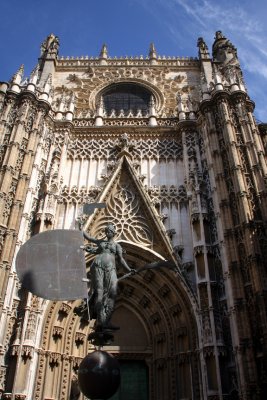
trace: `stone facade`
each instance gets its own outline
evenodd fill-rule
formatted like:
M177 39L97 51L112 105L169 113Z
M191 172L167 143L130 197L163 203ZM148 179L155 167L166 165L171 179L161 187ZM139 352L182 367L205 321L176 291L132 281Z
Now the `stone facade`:
M1 309L0 340L0 387L2 399L49 400L83 400L77 385L77 369L84 356L94 348L87 340L94 321L81 320L73 311L82 301L56 302L44 300L26 292L20 285L15 270L15 257L21 245L34 234L49 229L77 229L82 226L94 236L101 236L106 222L113 222L117 228L117 240L122 244L128 264L137 269L149 262L164 259L174 260L177 266L175 270L147 271L121 283L114 318L121 326L113 344L105 348L122 360L139 360L145 363L148 373L149 400L206 399L265 399L267 395L267 285L266 186L267 168L265 156L266 142L266 125L257 126L253 113L254 105L246 91L235 47L221 32L216 32L211 58L203 38L198 39L199 58L193 59L159 57L152 44L147 58L110 58L104 45L98 58L80 58L58 57L59 39L51 34L42 44L40 58L29 79L23 79L23 65L8 84L2 83L0 89L0 156L1 160L0 199L0 305ZM87 217L82 214L82 205L91 202L105 202L108 206ZM129 106L107 108L109 99L122 101L118 93L129 88ZM130 108L136 97L148 106L145 110ZM90 269L90 256L86 262Z

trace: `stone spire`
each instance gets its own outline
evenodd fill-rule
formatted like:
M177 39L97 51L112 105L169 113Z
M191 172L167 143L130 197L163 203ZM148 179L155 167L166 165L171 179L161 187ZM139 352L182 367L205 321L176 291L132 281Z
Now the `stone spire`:
M66 115L66 120L68 121L72 121L73 117L73 116L75 105L76 96L74 92L73 92L70 97L67 105L68 107Z
M55 70L55 62L58 56L59 46L59 40L58 36L57 36L52 33L43 41L43 42L41 46L41 55L39 59L40 72L39 77L39 82L42 86L46 81L50 73L51 74L53 75Z
M156 126L157 124L156 113L155 106L156 108L155 100L153 95L151 95L149 105L149 126Z
M151 64L156 64L157 62L157 54L154 43L152 43L150 44L149 53L149 57Z
M19 84L20 84L24 74L24 64L21 64L21 65L17 72L13 75L12 80L11 78L12 83Z
M149 53L149 57L150 59L154 58L155 59L157 58L157 54L154 43L152 43L150 44Z
M37 80L38 80L39 70L39 64L37 64L32 71L30 75L30 83L36 84Z
M100 52L99 57L100 61L100 65L105 65L107 64L108 52L107 46L108 45L104 44L103 45Z
M59 38L52 33L43 41L43 42L41 46L41 58L50 58L54 59L57 57L59 48Z
M21 89L20 90L20 86L24 73L24 65L22 64L18 70L13 76L11 80L11 90L15 92L19 93Z
M48 101L49 97L49 94L51 90L52 86L52 75L51 73L48 75L43 87L43 91L40 97L40 99L47 101Z
M223 35L221 31L217 31L215 34L215 39L212 48L212 53L214 61L223 63L228 64L229 62L238 64L237 54L237 50L236 49L230 41Z
M103 97L101 96L98 107L97 108L95 123L96 126L102 126L103 124L104 105Z
M29 84L28 82L27 89L28 91L35 92L35 90L37 82L39 75L39 65L38 63L32 71L30 75Z
M205 42L203 38L201 37L199 37L198 40L197 45L199 49L199 58L202 59L209 59L210 57L210 56L209 52L208 47Z
M200 88L201 96L205 100L209 98L210 97L208 87L209 83L213 80L213 75L212 62L207 45L203 38L204 37L199 37L197 42L197 46L199 50L198 53L199 58L201 66L201 75Z
M52 74L49 74L45 83L44 87L44 91L45 93L49 93L52 85Z
M108 45L104 44L103 45L100 52L99 57L100 58L102 58L107 59L108 55L108 51L107 46Z
M64 92L63 91L59 100L58 110L57 108L55 119L57 120L61 120L63 116L63 114L65 114L67 103L66 93Z

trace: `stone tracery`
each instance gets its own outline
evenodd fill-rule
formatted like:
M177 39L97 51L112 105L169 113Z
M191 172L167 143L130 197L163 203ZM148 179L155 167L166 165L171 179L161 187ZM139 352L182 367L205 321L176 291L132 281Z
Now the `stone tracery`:
M151 244L153 240L149 227L146 222L146 218L140 214L140 204L137 195L126 185L116 187L116 191L112 196L107 206L107 212L111 221L115 224L117 232L120 238L125 240L146 246ZM98 219L98 228L96 232L96 236L102 236L107 221L105 216L103 219Z
M106 139L73 139L68 146L68 155L70 158L105 159L115 158L118 152L116 149L119 143L119 139ZM166 160L182 158L182 147L179 141L172 139L154 139L150 138L146 140L133 140L134 146L132 150L134 158L141 159L153 158L154 159L166 159Z

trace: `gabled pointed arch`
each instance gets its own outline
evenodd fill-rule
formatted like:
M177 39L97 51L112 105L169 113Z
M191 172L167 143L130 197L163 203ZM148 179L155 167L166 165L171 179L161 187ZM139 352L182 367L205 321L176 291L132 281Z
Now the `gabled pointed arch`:
M88 219L84 226L84 230L89 231L91 236L99 237L103 236L105 224L111 222L115 224L117 229L117 236L116 240L124 240L130 243L134 243L140 246L154 250L164 258L178 263L174 256L172 246L168 237L164 226L160 219L156 209L152 204L139 179L126 152L120 160L117 167L109 178L98 199L99 202L108 204L106 208L101 210L97 209Z

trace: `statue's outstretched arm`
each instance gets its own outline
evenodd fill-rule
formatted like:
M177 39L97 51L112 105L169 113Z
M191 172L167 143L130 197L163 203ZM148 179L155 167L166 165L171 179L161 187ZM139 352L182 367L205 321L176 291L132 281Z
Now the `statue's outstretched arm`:
M99 242L100 241L95 238L91 237L84 231L83 230L83 235L88 241L98 244Z

